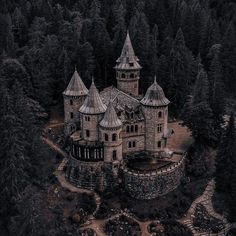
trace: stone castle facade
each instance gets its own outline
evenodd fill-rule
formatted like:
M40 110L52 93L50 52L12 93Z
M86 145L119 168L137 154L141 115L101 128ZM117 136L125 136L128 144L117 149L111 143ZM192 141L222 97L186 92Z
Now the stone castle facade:
M155 78L153 83L148 89L144 97L140 97L139 90L140 71L141 67L138 59L135 55L128 33L120 57L117 59L115 68L116 72L117 88L112 86L105 89L99 93L93 80L88 91L76 69L68 86L64 92L65 135L70 137L71 143L70 157L67 168L67 179L79 187L102 191L106 189L111 189L121 183L132 196L143 199L149 199L164 194L177 187L184 172L184 157L173 157L173 153L169 154L166 149L168 140L171 132L168 128L168 106L170 102L166 97L162 89L157 83ZM138 170L132 167L132 162L127 166L127 159L132 159L132 154L137 155L135 154L140 153L140 158L134 158L136 163L140 160L155 160L156 165L156 169L149 169L150 165L147 164L147 169L143 170Z

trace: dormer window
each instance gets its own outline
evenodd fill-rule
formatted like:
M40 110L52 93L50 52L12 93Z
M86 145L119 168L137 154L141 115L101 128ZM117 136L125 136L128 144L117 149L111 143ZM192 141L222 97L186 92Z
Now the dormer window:
M132 67L135 65L133 64L135 63L131 62L128 64Z

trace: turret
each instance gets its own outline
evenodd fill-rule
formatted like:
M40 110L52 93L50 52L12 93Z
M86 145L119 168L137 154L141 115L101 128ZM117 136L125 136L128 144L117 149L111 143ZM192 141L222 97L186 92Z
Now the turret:
M158 85L156 81L156 76L154 82L148 89L146 93L144 98L141 100L142 108L145 118L146 133L145 142L145 149L156 155L166 147L167 130L168 116L168 104L171 102L166 98L162 88Z
M75 67L75 71L66 89L63 93L64 103L64 120L65 126L64 131L66 136L70 135L72 133L78 129L80 128L80 115L79 110L85 99L88 93L88 91L78 73Z
M134 52L130 38L128 31L127 34L123 48L120 57L117 59L115 68L116 70L117 88L120 90L129 94L137 97L139 94L139 85L140 71L141 67L138 62L139 62L139 60L136 56Z
M101 120L107 108L105 104L103 103L101 99L98 91L94 83L94 80L92 80L92 84L91 85L87 96L84 102L79 111L81 113L82 133L82 138L87 141L98 141L99 139L98 127Z
M101 139L104 143L104 157L105 157L104 161L107 162L115 162L123 160L122 159L122 138L121 140L122 123L120 119L119 119L113 106L112 101L110 101L104 116L100 123L100 131Z

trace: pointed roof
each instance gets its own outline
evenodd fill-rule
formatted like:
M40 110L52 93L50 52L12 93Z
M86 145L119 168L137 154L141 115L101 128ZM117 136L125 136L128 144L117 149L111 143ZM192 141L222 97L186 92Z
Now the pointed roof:
M142 106L143 105L150 106L165 106L169 104L170 102L165 96L165 95L162 88L158 85L156 80L156 76L155 75L154 82L148 89L144 97L141 101Z
M138 57L136 57L134 52L132 44L130 38L129 33L127 30L127 34L122 51L120 56L117 60L116 63L117 63L115 67L113 68L118 69L130 70L137 69L141 69L141 67L138 62L139 61Z
M73 75L66 89L63 93L63 95L68 96L83 96L88 94L88 90L84 84L81 78L78 73L76 67Z
M118 117L116 112L112 103L112 100L110 100L106 111L103 118L100 123L100 126L106 128L116 128L122 126L122 122L121 121Z
M102 101L100 97L99 93L94 83L94 81L92 78L92 83L89 90L88 94L84 102L79 111L82 113L87 114L100 114L105 112L107 107L106 106Z

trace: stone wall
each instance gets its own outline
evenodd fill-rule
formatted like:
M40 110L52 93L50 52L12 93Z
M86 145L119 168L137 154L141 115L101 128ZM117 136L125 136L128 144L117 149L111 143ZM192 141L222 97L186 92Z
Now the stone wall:
M119 163L114 164L112 163L104 163L103 161L97 162L89 162L81 161L77 160L72 157L70 157L69 162L67 167L66 176L68 180L76 186L80 188L82 188L99 191L103 191L108 188L111 189L117 186L118 182L117 180L118 178Z
M65 131L64 131L66 135L69 135L77 129L80 127L77 127L80 122L80 115L79 110L85 99L85 96L77 97L72 97L64 96L64 115L65 127ZM73 113L73 118L71 117L71 113Z
M127 81L121 80L117 80L117 88L122 91L127 93L128 94L135 96L138 96L139 94L139 81L137 80L125 80Z
M184 157L178 162L173 164L169 167L163 170L157 171L151 171L147 173L140 173L136 171L130 170L125 166L122 167L123 171L123 183L124 187L129 194L133 197L139 199L152 199L162 195L164 195L178 187L180 183L181 179L184 175L184 162L185 158Z
M162 138L166 136L167 132L168 109L168 107L153 107L143 106L142 109L145 116L145 146L146 150L154 153L163 150L165 147L165 140ZM162 125L162 128L160 132L158 132L158 125ZM161 142L161 146L159 147L157 142ZM161 117L158 116L161 111Z

